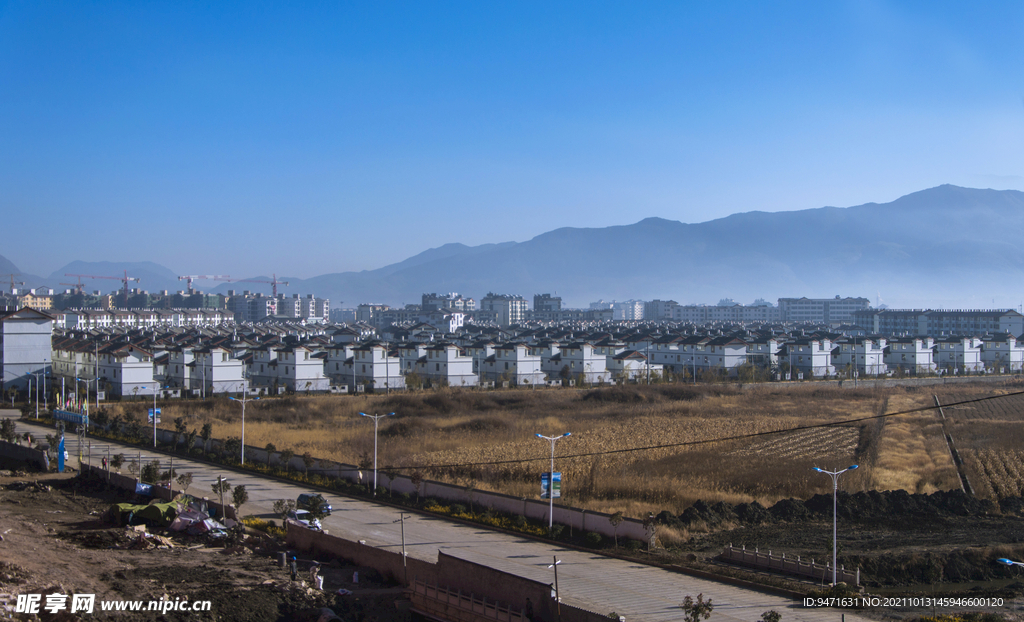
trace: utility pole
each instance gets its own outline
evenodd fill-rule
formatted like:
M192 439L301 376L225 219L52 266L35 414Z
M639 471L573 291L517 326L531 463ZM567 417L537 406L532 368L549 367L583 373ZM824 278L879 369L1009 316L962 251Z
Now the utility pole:
M406 515L403 511L400 515L400 518L392 523L401 523L402 551L404 578L406 585L408 585L407 553L406 552L406 543L404 525Z

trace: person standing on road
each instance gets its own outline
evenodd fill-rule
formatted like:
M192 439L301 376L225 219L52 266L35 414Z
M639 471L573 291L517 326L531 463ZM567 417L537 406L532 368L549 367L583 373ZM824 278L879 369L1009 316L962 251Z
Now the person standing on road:
M290 564L291 578L292 582L297 580L298 571L297 562L297 558L293 556Z

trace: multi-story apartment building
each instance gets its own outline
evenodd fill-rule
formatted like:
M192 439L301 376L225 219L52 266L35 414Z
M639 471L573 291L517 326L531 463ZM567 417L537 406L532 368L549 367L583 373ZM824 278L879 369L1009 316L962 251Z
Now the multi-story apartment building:
M527 344L510 343L501 345L493 348L492 353L483 360L478 373L482 379L496 383L509 382L511 386L534 386L545 383L546 376L542 369L542 361L539 355L531 354ZM475 365L477 360L473 356Z
M983 338L982 360L986 367L998 372L1010 371L1019 372L1024 368L1024 343L1018 342L1014 335L1007 333L1003 333Z
M988 334L1009 333L1018 336L1024 332L1024 316L1014 310L1008 309L980 310L929 310L913 309L889 310L866 309L854 313L854 323L873 333L891 335L925 335L934 337L951 336L974 336Z
M19 390L27 390L32 374L49 374L52 366L52 349L51 338L54 318L45 312L28 308L23 308L0 317L0 375L3 389L15 388Z
M389 305L379 304L361 304L357 306L356 315L356 321L365 323L376 326L377 325L376 316L382 312L390 309Z
M533 300L533 308L534 312L559 312L562 308L562 298L545 293L546 294L535 294Z
M481 301L480 307L481 311L494 313L496 323L501 327L508 327L515 324L521 324L526 320L527 302L522 296L488 293Z
M747 306L729 301L729 304L707 305L676 305L673 309L673 315L671 319L675 321L700 325L717 323L740 324L774 323L780 321L780 312L777 307L766 305Z
M628 301L612 303L613 315L614 320L627 321L639 321L644 319L644 309L645 303L642 301L630 300Z
M795 339L785 345L786 352L780 354L780 361L788 365L792 373L798 374L802 373L805 378L833 376L836 370L832 362L832 354L833 346L830 339L824 338L807 337Z
M884 375L888 370L885 360L886 338L849 338L835 343L832 357L834 367L841 373L847 370L854 371L861 375Z
M837 296L831 299L783 298L778 299L779 318L781 322L823 324L838 325L854 322L854 312L869 308L870 302L867 298L843 298Z
M158 383L155 383L153 355L151 351L144 349L132 343L112 346L100 352L99 363L100 382L115 396L125 397L150 396L159 391Z
M479 378L473 371L473 358L462 354L456 344L446 343L439 343L425 347L425 357L418 360L414 370L421 378L428 380L433 384L438 384L457 387L468 387L477 386Z
M607 383L613 379L607 368L608 355L599 353L591 343L578 341L567 344L558 350L560 366L555 378L562 374L562 369L566 369L570 378L579 379L588 384Z
M203 395L208 395L239 392L249 383L244 382L243 377L245 370L243 360L233 357L233 352L227 347L210 347L195 350L192 374L193 388L199 387Z
M659 300L653 300L645 303L644 314L644 319L650 321L669 321L675 319L675 310L679 305L676 301L672 300L665 301Z
M296 345L277 348L277 360L273 366L278 385L283 387L287 390L297 393L322 392L328 390L330 383L325 374L324 363L325 356L308 347Z
M935 343L932 337L897 337L888 339L885 353L884 362L890 370L900 369L907 373L915 374L926 373L933 373L937 371L937 367L935 359Z
M476 310L476 304L474 299L464 297L458 293L449 293L441 295L435 293L427 294L422 294L422 304L421 306L423 313L429 313L437 311L455 311L464 313L471 312Z
M936 339L935 344L935 362L940 369L951 369L954 373L977 372L984 368L982 361L982 339L975 337L951 337Z
M50 295L38 294L33 289L31 292L17 296L17 307L22 308L26 307L44 311L50 311L53 307L53 300Z

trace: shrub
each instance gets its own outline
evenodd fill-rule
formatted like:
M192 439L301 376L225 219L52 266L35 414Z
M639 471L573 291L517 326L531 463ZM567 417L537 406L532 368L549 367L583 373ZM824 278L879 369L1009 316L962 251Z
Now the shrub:
M599 546L601 544L602 538L601 534L594 532L588 532L585 537L585 539L588 545L595 547Z

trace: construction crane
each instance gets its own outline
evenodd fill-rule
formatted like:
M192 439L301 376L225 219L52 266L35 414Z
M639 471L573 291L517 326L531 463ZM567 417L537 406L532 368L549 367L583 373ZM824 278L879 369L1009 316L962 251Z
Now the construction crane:
M273 297L277 298L277 285L289 286L289 282L285 281L280 281L276 279L276 274L272 274L272 280L246 279L234 279L230 282L242 282L255 283L272 284Z
M178 281L187 280L187 290L189 295L193 294L193 288L192 281L197 279L200 280L205 280L224 281L231 282L229 275L208 276L206 275L188 275L186 276L178 276Z
M3 275L10 278L10 290L12 294L14 293L15 285L25 285L25 282L18 282L14 281L14 277L20 275L20 273L14 273L5 275Z
M130 281L139 282L140 278L128 277L127 271L124 271L124 276L120 277L88 275L65 273L64 276L68 276L81 278L104 279L123 281L123 300L124 308L128 308L128 285Z

